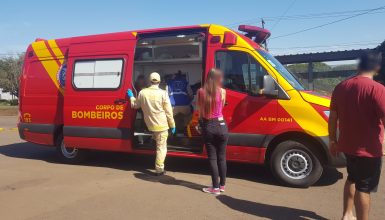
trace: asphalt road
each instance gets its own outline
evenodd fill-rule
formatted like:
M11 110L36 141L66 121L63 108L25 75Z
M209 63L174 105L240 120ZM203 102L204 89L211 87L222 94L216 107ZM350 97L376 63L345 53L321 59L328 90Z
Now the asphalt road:
M101 152L93 152L87 161L81 165L70 165L62 164L56 159L55 149L24 142L20 140L16 131L9 129L15 127L15 117L0 117L0 127L6 128L0 134L0 219L158 219L287 219L340 219L342 205L342 188L346 173L344 169L328 169L316 185L307 189L298 189L279 186L268 171L263 167L247 164L229 163L227 192L219 196L208 195L201 192L201 188L210 183L207 164L205 160L178 158L168 158L166 165L168 171L167 176L159 178L149 175L153 165L153 156L146 156ZM385 211L385 178L382 178L378 193L373 194L373 204L371 212L371 219L384 219Z

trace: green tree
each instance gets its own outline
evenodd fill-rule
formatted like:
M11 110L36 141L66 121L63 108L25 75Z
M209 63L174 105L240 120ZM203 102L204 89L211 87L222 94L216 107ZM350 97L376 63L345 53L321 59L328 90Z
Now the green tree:
M306 63L301 63L299 64L295 64L289 65L287 66L288 70L292 72L293 73L307 73L308 71L308 64ZM316 72L322 72L331 71L332 69L333 68L325 63L321 62L316 62L314 63L313 64L313 71Z
M343 65L338 65L333 67L333 71L356 71L357 69L357 64L341 64Z
M0 87L3 91L4 92L8 92L12 95L18 97L19 85L19 77L22 70L23 63L24 59L24 54L20 54L19 56L15 57L8 57L0 59Z
M287 68L290 72L295 73L307 73L308 71L308 63L300 63L298 64L293 64L287 65Z

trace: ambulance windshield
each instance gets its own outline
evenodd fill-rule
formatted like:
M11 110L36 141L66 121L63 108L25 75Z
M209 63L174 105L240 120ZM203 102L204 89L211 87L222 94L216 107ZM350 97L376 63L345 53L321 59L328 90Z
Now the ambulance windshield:
M281 75L283 77L297 90L304 90L304 88L303 86L294 75L287 70L277 59L267 52L263 50L259 49L260 50L257 50L261 56L263 56L267 62L269 62L271 66L275 68Z

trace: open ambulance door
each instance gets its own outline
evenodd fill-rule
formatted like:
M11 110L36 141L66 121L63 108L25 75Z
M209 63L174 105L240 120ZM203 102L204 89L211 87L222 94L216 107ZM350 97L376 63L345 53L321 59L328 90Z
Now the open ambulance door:
M160 88L169 91L170 98L175 102L175 100L170 93L186 93L191 92L191 99L189 104L179 105L179 109L174 108L174 118L176 125L176 134L168 137L168 152L201 154L203 147L202 139L196 128L198 121L198 115L195 111L196 91L201 87L201 83L206 47L206 29L199 27L170 31L151 33L139 33L134 64L134 73L131 81L135 81L136 87L141 88L140 77L147 79L151 72L158 72L162 78ZM155 142L152 138L152 134L147 128L145 124L143 115L139 110L135 121L135 149L140 150L148 150L153 151L156 149ZM174 92L169 89L170 83L173 83ZM184 91L187 87L191 87L191 91ZM180 79L172 82L177 76ZM187 86L183 86L186 80Z
M65 147L70 149L81 148L115 151L123 151L127 152L131 151L132 143L133 110L131 109L129 101L126 94L127 89L132 88L132 84L131 79L136 39L135 35L131 33L123 33L122 35L109 40L109 36L101 35L95 37L95 41L83 43L72 43L69 50L68 67L66 77L66 82L64 108L64 121L63 134ZM63 154L67 153L62 150Z

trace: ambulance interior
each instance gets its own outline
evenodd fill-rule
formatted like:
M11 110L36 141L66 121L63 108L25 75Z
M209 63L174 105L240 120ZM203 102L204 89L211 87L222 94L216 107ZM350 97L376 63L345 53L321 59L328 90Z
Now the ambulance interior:
M169 135L168 144L169 150L174 151L201 152L203 146L201 138L197 130L197 113L194 114L196 96L196 92L201 86L203 66L203 55L205 40L205 35L202 33L193 33L185 34L180 33L166 36L142 36L138 41L135 53L134 71L133 78L133 86L137 94L141 88L149 86L148 77L151 72L158 72L161 76L162 81L160 87L168 92L173 105L174 117L176 125L176 135ZM134 133L137 148L146 149L155 149L155 143L152 139L151 132L147 131L142 112L139 109L136 114ZM177 104L178 100L173 98L173 92L170 85L176 79L181 79L187 81L187 93L189 96L189 104Z

